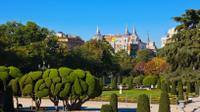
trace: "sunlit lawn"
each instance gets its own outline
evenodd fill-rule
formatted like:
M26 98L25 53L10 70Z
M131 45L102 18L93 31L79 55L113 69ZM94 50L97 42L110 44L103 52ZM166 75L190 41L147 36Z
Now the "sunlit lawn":
M123 102L132 102L136 103L137 101L137 97L142 94L145 94L149 96L151 104L152 103L159 103L160 98L161 90L157 89L149 90L133 89L131 90L123 90L123 93L121 94L119 94L119 90L113 91L103 91L102 95L94 99L94 100L103 101L109 101L110 99L110 97L112 93L116 93L118 96L118 101ZM176 98L174 96L170 95L170 99L171 103L175 104L176 102Z

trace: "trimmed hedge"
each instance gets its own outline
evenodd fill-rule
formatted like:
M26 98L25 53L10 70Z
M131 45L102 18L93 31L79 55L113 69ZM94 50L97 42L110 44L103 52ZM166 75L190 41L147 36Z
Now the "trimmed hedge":
M111 95L110 104L111 105L114 112L118 112L118 96L114 93Z
M107 104L103 105L102 106L100 112L114 112L111 105Z
M147 95L145 94L143 94L138 97L137 111L138 112L150 112L150 108L149 99Z

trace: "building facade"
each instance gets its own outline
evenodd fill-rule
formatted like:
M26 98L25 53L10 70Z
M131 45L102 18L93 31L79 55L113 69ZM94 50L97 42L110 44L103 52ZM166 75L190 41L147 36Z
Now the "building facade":
M79 46L84 44L84 42L81 38L77 36L67 35L61 32L57 32L59 33L56 33L57 39L58 37L58 42L61 44L68 45L66 46L70 49L74 47Z
M176 34L178 32L174 29L176 28L172 28L168 30L167 35L166 37L162 37L161 40L161 47L163 47L167 44L171 42L172 41L170 41L174 34Z
M139 37L135 28L134 27L131 33L130 33L127 26L125 29L125 33L121 35L122 34L115 35L117 34L102 35L100 32L99 28L97 27L96 35L93 38L97 40L101 40L103 39L109 42L114 49L116 53L117 52L121 50L123 50L127 51L128 54L132 56L135 56L137 51L139 50L146 49L146 48L152 50L156 52L156 47L155 42L150 41L150 40L149 38L147 43L146 43L142 41Z

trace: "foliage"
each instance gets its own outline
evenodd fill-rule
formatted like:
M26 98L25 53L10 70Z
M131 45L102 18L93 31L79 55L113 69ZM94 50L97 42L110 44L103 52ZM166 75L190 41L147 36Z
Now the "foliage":
M93 76L92 76L90 72L81 70L82 69L76 69L74 70L69 68L63 67L62 67L58 69L47 69L42 75L40 71L31 72L27 74L20 78L20 82L19 82L21 90L23 95L27 96L31 96L39 107L41 102L37 102L39 99L40 101L42 97L46 97L49 96L50 100L51 100L57 108L59 101L60 100L61 100L66 103L65 104L64 106L68 108L70 110L76 109L80 109L81 105L88 100L92 98L94 98L100 95L102 91L102 85L101 85L99 80ZM33 77L35 78L30 78Z
M111 88L115 90L118 89L117 86L117 77L115 76L113 76L111 80Z
M182 81L179 81L178 84L178 99L180 100L184 100L183 90L183 86Z
M168 66L167 62L162 58L158 57L155 57L153 58L145 64L144 69L144 73L148 75L149 74L153 74L158 75L162 73L167 70Z
M177 93L176 86L176 82L174 81L172 81L171 94L176 95Z
M143 62L141 61L146 62L153 58L155 55L153 51L146 49L142 50L137 51L137 55L136 58L137 62Z
M179 22L181 24L176 27L177 33L170 39L168 44L160 50L158 54L161 56L166 58L167 62L171 65L170 70L170 72L173 72L173 77L177 77L184 76L183 78L188 79L188 78L193 79L195 79L199 77L199 76L196 70L199 69L200 65L200 59L199 61L200 55L200 48L199 50L200 44L200 39L199 41L200 34L199 30L200 26L200 21L199 23L200 14L199 16L200 10L196 10L190 9L185 11L185 13L179 17L174 17L175 21ZM182 72L182 73L179 72L183 71Z
M187 88L186 91L187 93L191 93L192 92L191 83L188 81L186 84Z
M167 92L162 92L161 94L159 106L159 112L170 112L170 104L169 97Z
M147 95L143 94L138 97L137 111L138 112L150 112L150 108L149 99Z
M112 94L111 97L110 101L110 105L111 105L114 112L118 112L118 96L116 94Z
M142 85L142 84L144 77L143 75L140 75L133 78L133 83L137 85Z
M150 76L146 76L143 81L143 85L148 86L154 85L155 86L157 82L158 77L154 75L148 75Z
M111 105L107 104L103 104L105 105L102 105L100 112L114 112Z
M200 86L200 82L198 80L195 84L195 91L196 95L199 95L200 89L199 90Z
M10 112L14 111L13 99L12 94L12 90L9 86L3 94L3 110L6 112Z

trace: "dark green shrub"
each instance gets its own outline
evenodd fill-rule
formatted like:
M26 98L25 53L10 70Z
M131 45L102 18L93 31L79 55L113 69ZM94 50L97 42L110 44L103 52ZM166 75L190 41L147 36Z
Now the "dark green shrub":
M13 95L12 90L9 86L3 94L3 110L6 112L13 112L14 110L13 99Z
M184 100L183 90L183 86L182 81L179 81L178 84L178 99L180 100Z
M64 86L64 89L60 92L59 96L62 97L69 96L70 91L71 87L71 84L70 83L66 83Z
M111 105L107 104L103 105L102 106L100 112L114 112Z
M117 77L115 76L113 76L111 82L111 88L115 90L117 89Z
M171 94L176 95L177 93L176 86L176 82L174 81L172 81Z
M138 100L137 108L137 112L150 112L150 108L149 99L147 95L145 94L141 94L143 95L139 95Z
M170 112L170 104L169 97L167 92L162 92L161 94L159 106L159 112Z
M70 75L74 77L79 77L81 79L85 78L85 72L83 70L77 69L75 70L73 70L73 73L72 71Z
M114 112L118 112L118 98L116 94L114 93L111 95L110 104L111 105Z
M186 90L187 93L191 93L192 92L191 88L191 84L192 83L188 82L186 84L187 87Z
M200 82L198 80L195 84L195 91L196 95L199 95L200 89L199 90L200 84Z

